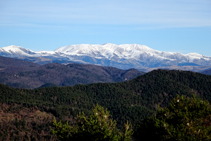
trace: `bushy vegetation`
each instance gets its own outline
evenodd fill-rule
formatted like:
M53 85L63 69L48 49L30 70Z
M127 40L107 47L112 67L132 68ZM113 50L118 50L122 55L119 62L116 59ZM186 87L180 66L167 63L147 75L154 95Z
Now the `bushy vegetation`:
M150 117L152 118L147 118L140 124L136 133L136 138L142 140L142 138L147 138L147 140L169 140L174 141L179 140L183 141L184 140L190 141L209 140L211 139L211 109L208 101L204 101L194 96L192 98L181 96L177 96L177 98L173 99L171 103L168 107L159 109L157 112L156 116Z
M37 107L29 108L24 107L20 105L14 104L9 105L7 104L0 104L0 141L35 141L39 140L42 141L46 140L51 141L55 141L56 139L55 135L52 134L50 129L53 124L52 121L53 123L54 116L51 114L45 112L41 112Z
M211 108L208 101L204 101L194 96L191 98L182 96L178 96L174 99L173 99L168 107L158 109L156 115L149 118L144 119L141 124L139 124L137 131L136 129L135 138L137 140L150 140L165 141L169 140L173 141L186 140L194 141L207 140L211 140ZM88 117L85 116L84 113L80 114L76 119L77 123L72 126L67 123L63 124L54 120L54 124L55 128L52 132L57 135L60 140L74 140L107 141L117 141L121 140L122 141L131 140L132 135L133 131L130 124L125 124L124 134L117 130L115 121L109 118L109 111L105 110L101 106L97 105L93 110L93 113Z
M91 116L87 117L83 113L79 114L76 119L76 125L70 126L67 121L67 123L62 125L61 121L57 123L55 119L54 122L55 129L53 129L53 133L57 135L59 139L64 140L77 140L98 141L120 141L120 140L124 141L131 140L131 136L133 132L132 129L131 124L127 123L125 124L125 128L123 133L120 132L116 127L116 121L110 118L110 116L109 112L102 107L98 105L93 109Z

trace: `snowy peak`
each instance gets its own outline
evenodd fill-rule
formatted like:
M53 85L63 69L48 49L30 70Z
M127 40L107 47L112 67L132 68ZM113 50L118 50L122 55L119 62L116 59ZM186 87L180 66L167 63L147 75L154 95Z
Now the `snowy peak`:
M37 52L29 50L19 46L12 45L10 46L0 48L0 54L1 56L10 57L35 57L46 56L46 55L48 56L56 53L52 51L45 51Z
M61 53L71 55L75 55L79 56L84 55L88 55L94 57L101 57L110 58L113 56L117 56L121 58L128 58L133 57L131 58L137 57L140 53L147 52L151 52L154 50L144 45L132 44L125 44L119 45L108 43L101 45L97 44L93 45L88 44L84 44L65 46L58 49L54 52Z
M89 50L96 51L106 50L108 51L123 50L127 51L134 50L138 50L143 51L152 50L152 49L144 45L132 44L125 44L119 45L108 43L101 45L97 44L93 45L87 44L83 44L73 45L61 47L58 49L54 51L57 52L69 52L79 50L86 50L91 51Z
M19 46L12 45L10 46L9 46L1 48L1 50L3 50L9 52L19 52L23 50L27 50Z
M204 57L203 55L196 53L190 53L185 55L195 57L201 58Z
M12 56L27 56L31 54L35 54L36 53L28 49L26 49L24 48L19 46L12 45L10 46L5 47L1 48L0 47L0 52L4 52L6 54L10 54Z

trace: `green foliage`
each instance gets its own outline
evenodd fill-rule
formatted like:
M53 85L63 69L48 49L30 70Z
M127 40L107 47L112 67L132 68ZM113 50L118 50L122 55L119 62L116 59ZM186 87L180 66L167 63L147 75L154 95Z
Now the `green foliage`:
M77 122L75 126L70 126L67 121L67 123L62 125L61 121L57 123L55 119L54 122L55 129L52 130L53 134L56 134L59 139L62 140L80 140L101 141L117 141L122 140L124 141L131 140L131 136L133 133L131 125L127 122L125 125L125 129L124 133L122 133L116 129L116 121L110 119L110 115L109 112L102 107L98 105L93 109L93 113L88 117L85 116L84 113L80 113L77 117L76 120Z
M147 138L147 140L192 140L190 141L196 140L194 141L203 140L210 140L211 138L211 109L208 101L204 101L194 97L190 98L182 96L177 96L176 98L172 100L170 106L166 107L168 108L159 109L156 115L150 118L144 120L139 126L136 135L136 137L140 139L143 138Z

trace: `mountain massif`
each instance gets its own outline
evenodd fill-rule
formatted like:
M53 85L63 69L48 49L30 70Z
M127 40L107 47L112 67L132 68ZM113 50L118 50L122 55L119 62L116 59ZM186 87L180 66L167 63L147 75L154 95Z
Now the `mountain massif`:
M135 69L123 70L111 67L105 67L88 64L70 64L66 65L55 63L51 63L43 65L40 65L32 62L15 59L12 58L0 57L0 83L6 84L6 85L18 88L36 88L40 87L59 86L70 86L78 84L102 83L109 82L111 83L124 81L132 79L140 75L145 74Z
M128 69L135 68L135 69L152 68L175 66L189 70L194 70L198 68L211 65L211 57L208 57L195 53L184 54L171 52L166 52L154 50L144 45L132 44L125 44L119 45L107 43L108 44L101 45L95 44L97 45L83 44L66 46L59 48L54 51L44 51L36 52L31 50L16 46L9 46L0 48L0 56L10 57L13 58L17 58L30 61L41 64L52 63L56 62L66 64L75 62L76 63L91 64L105 66L110 66L115 67L121 69ZM193 66L196 68L184 68L184 66ZM208 70L208 67L204 68Z

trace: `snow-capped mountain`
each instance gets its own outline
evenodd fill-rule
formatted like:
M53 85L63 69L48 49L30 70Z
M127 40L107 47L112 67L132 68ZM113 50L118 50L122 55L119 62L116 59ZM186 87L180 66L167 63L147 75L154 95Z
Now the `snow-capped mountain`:
M27 57L34 57L34 58L38 57L50 59L54 62L60 61L58 62L62 63L75 62L86 63L105 66L112 66L117 68L126 69L132 68L151 67L149 68L158 67L169 66L173 65L184 66L206 66L211 65L211 57L208 57L195 53L184 54L172 52L166 52L154 50L144 45L132 44L125 44L119 45L107 43L102 45L94 44L96 45L85 44L73 45L61 47L54 51L43 51L37 52L33 51L20 47L15 46L11 46L0 48L0 56L10 57L15 58L23 58L27 59Z
M55 55L55 52L53 51L47 51L35 52L28 49L23 48L23 47L11 45L11 46L4 47L0 48L0 54L1 56L12 57L37 57L44 56Z

